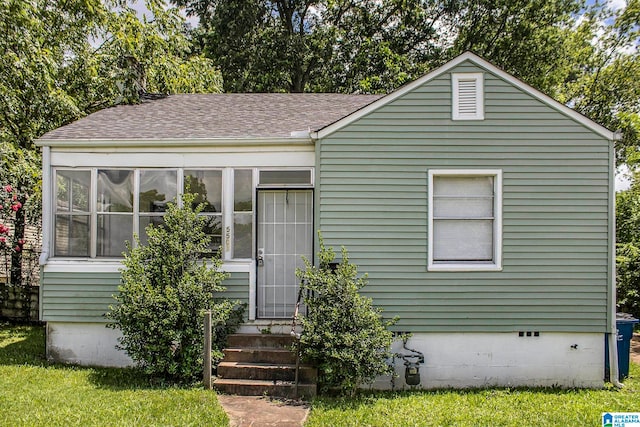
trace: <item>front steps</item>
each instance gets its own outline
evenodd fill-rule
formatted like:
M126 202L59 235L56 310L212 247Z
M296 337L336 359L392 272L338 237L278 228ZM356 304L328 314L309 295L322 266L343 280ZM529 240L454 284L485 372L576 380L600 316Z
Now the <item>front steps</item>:
M295 395L295 373L296 355L291 349L294 341L290 335L270 334L233 334L228 337L227 347L224 351L224 358L217 367L218 378L214 381L214 386L218 391L229 394L246 395L256 396L261 395L290 398L302 397L307 399L316 395L317 370L309 366L301 365L299 371L298 396Z

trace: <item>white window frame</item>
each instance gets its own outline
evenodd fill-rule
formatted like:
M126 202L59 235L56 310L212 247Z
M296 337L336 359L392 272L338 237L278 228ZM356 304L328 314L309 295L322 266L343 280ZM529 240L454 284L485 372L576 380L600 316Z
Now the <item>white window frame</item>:
M256 195L256 188L260 187L259 180L259 172L265 170L310 170L311 184L291 185L296 187L313 188L315 180L315 169L311 167L256 167L248 166L204 167L193 166L173 167L156 167L140 166L124 167L104 166L98 167L92 166L75 168L66 166L52 166L51 199L52 206L50 214L51 222L51 237L49 243L51 259L68 261L89 260L96 262L122 261L122 257L96 257L97 231L97 218L98 214L96 206L97 190L97 178L98 170L107 170L122 169L134 171L133 233L139 235L140 231L139 226L140 215L139 208L140 172L148 170L159 171L175 171L177 175L177 191L178 203L182 203L181 199L184 189L184 170L216 170L222 172L222 212L221 216L222 224L222 243L223 249L222 258L225 263L242 263L251 262L255 256L255 242L256 224L255 217ZM57 193L57 172L66 170L80 170L90 172L90 197L88 214L90 223L89 234L89 256L55 256L55 237ZM233 258L234 222L234 173L235 169L252 170L252 176L252 249L250 258ZM276 185L275 187L283 187L283 185ZM135 241L131 240L132 244L135 245Z
M483 73L452 73L452 120L484 120L484 77ZM461 114L460 112L459 85L461 80L475 80L476 93L475 114Z
M428 171L428 271L502 271L502 265L502 170L498 169L434 169ZM491 176L494 177L494 212L493 235L493 262L434 262L433 255L434 241L433 243L434 229L433 221L434 219L434 205L433 200L434 178L440 176L483 177Z

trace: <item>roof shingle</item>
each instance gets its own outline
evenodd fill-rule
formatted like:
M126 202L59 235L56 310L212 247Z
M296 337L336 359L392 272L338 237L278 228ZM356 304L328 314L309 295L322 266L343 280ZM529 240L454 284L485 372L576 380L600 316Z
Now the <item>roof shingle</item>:
M39 140L132 140L177 139L239 138L256 137L291 137L291 132L312 131L318 130L356 111L381 97L376 95L313 94L266 93L262 94L190 94L172 95L159 99L146 101L140 104L116 106L99 111L79 120L49 132L42 136Z

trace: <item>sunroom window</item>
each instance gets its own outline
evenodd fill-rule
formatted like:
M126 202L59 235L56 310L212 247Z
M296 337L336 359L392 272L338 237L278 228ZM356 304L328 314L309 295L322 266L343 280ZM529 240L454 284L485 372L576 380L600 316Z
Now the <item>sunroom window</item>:
M55 244L54 251L57 256L86 257L90 256L90 228L91 172L87 170L66 170L57 172L56 179L56 195L54 236Z
M249 168L203 169L102 169L97 168L73 169L55 168L55 192L53 254L57 257L107 258L119 258L126 249L126 241L134 242L133 236L138 235L142 244L147 242L146 227L151 224L162 225L168 204L185 191L197 194L194 204L205 204L201 213L207 220L206 231L212 238L210 251L202 255L207 257L221 249L224 259L251 259L253 255L254 176L258 171Z
M222 244L222 224L223 220L222 215L222 170L184 170L184 192L189 192L197 195L194 201L194 208L201 203L205 205L200 215L207 217L206 233L211 236L210 255L218 251Z
M146 229L151 223L155 226L163 224L164 214L167 208L167 204L175 199L177 195L177 172L174 170L140 170L139 197L139 232L140 242L144 245L147 241Z
M203 203L204 207L200 214L207 219L206 233L212 237L210 251L202 255L207 257L220 250L224 260L251 260L254 254L254 231L255 191L257 184L275 187L300 186L312 186L313 173L311 169L260 170L255 168L231 168L205 169L175 168L171 169L131 168L93 168L75 169L54 167L55 201L53 216L53 256L58 257L97 258L120 258L125 250L127 241L135 245L134 235L138 235L142 244L147 242L146 227L151 224L158 225L163 224L168 204L185 192L196 193L195 205Z
M469 171L442 170L429 172L429 269L501 269L501 171Z
M132 241L133 233L134 199L134 170L97 170L97 202L96 206L97 216L96 257L119 257L126 248L125 241Z
M234 192L233 215L234 230L233 249L233 258L252 258L253 202L253 171L249 169L236 169L234 172Z

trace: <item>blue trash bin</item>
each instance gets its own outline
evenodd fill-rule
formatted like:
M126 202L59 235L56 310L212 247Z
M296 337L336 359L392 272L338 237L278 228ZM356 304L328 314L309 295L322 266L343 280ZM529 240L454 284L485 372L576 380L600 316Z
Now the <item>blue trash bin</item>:
M631 341L633 335L634 325L638 323L640 320L632 317L619 318L616 321L617 332L616 336L618 359L619 380L621 381L629 376L630 351ZM608 339L605 338L605 378L609 380L609 362Z

